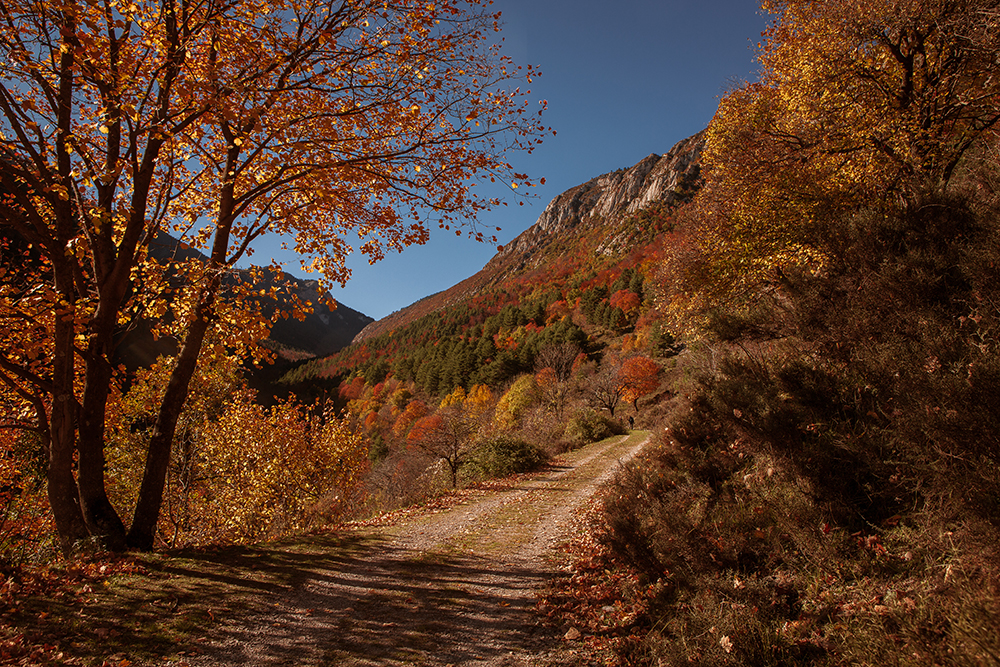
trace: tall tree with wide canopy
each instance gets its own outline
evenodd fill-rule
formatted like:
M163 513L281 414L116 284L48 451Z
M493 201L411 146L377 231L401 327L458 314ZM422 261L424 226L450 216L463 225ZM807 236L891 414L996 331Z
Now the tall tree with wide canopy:
M996 55L1000 50L1000 1L990 0L762 0L761 7L775 17L760 49L761 81L732 91L722 102L706 136L706 185L699 197L699 244L709 259L708 272L699 277L701 284L719 287L714 296L751 293L779 267L793 265L822 268L825 252L821 238L826 222L839 219L844 212L867 207L883 211L911 209L948 194L969 151L984 141L994 141L1000 117L1000 77L996 77Z
M55 0L13 0L0 6L0 142L0 222L13 250L5 250L0 303L0 378L4 403L3 426L30 427L40 435L48 457L48 493L63 548L91 536L111 549L152 547L172 438L200 354L223 352L263 337L268 324L241 306L239 287L220 289L227 271L249 256L262 235L280 233L326 281L347 281L352 237L373 263L387 251L426 241L432 224L483 239L475 214L499 203L470 189L478 179L498 180L512 188L532 185L507 162L510 151L533 148L545 131L519 84L534 76L501 54L494 39L500 15L487 12L488 0ZM179 345L177 360L157 413L142 486L128 531L105 491L104 440L117 336L140 317L159 321ZM153 261L149 246L160 233L171 233L208 254L208 263Z

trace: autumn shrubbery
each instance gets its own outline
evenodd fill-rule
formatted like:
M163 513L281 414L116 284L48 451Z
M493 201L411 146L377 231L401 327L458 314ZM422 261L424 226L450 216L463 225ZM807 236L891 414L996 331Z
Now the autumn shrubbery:
M869 523L859 510L846 524L833 519L845 516L843 502L800 474L802 461L731 435L725 427L712 434L702 423L718 417L702 405L676 426L639 460L625 467L603 499L604 512L597 525L598 539L610 549L610 556L634 571L644 587L623 590L627 604L643 603L645 640L620 644L618 658L627 664L849 664L990 664L997 654L1000 602L996 527L974 515L942 517L939 506L926 506Z
M653 450L625 468L609 490L596 528L612 562L624 563L654 588L622 588L644 605L644 640L619 644L616 658L625 664L963 664L1000 665L1000 362L1000 287L996 280L1000 249L996 130L995 80L990 78L998 36L993 4L973 0L957 3L763 3L776 17L761 47L762 81L728 94L708 132L705 187L685 224L690 247L678 247L668 260L660 296L673 317L708 340L685 360L694 380ZM907 50L921 39L920 58Z
M53 527L45 492L44 473L44 463L37 454L36 444L30 431L19 433L12 430L0 430L0 575L19 565L49 558L55 553L56 546L53 537Z
M823 274L786 272L780 292L762 298L752 309L716 318L718 339L704 372L653 450L621 472L605 499L599 535L612 554L649 580L661 582L663 592L647 602L647 640L622 659L711 664L997 664L1000 653L1000 474L997 467L1000 366L994 346L1000 332L1000 292L987 267L1000 257L994 216L962 199L938 202L891 216L860 211L835 229L839 252Z
M174 441L158 535L167 547L218 542L247 543L277 537L351 514L363 502L363 477L368 468L368 451L363 439L332 413L313 412L291 400L268 408L260 405L242 385L237 365L222 359L214 365L202 369L180 420L181 427ZM140 372L129 391L119 400L120 415L112 430L108 457L113 501L127 507L141 480L145 444L149 436L148 397L161 391L166 372L162 362L149 370Z
M547 460L547 456L535 445L520 439L506 435L498 434L481 442L474 448L469 466L470 472L474 477L493 478L528 472L539 467Z
M576 413L567 424L564 437L574 446L578 447L616 435L623 435L626 431L621 423L590 408L584 408Z

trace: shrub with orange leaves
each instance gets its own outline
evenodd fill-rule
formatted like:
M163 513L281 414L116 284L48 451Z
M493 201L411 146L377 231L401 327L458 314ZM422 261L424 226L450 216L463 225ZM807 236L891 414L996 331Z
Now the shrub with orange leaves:
M34 461L27 455L28 448L23 441L30 437L30 433L20 433L10 430L0 430L0 571L7 565L36 559L53 544L54 530L44 490L44 481L40 462Z
M218 359L200 370L180 421L181 427L173 443L158 534L163 545L176 546L222 542L247 542L274 537L305 528L319 520L335 519L350 511L362 499L364 475L368 466L368 450L364 438L331 412L314 414L292 399L267 409L255 402L253 394L244 388L238 374L238 364L229 359ZM140 372L130 390L114 403L116 419L109 442L108 457L111 496L115 502L126 506L136 494L143 472L145 442L151 427L149 411L170 374L170 362L163 361L149 370Z
M617 291L609 297L609 305L620 309L628 316L632 316L638 309L641 304L641 298L631 290L626 289Z

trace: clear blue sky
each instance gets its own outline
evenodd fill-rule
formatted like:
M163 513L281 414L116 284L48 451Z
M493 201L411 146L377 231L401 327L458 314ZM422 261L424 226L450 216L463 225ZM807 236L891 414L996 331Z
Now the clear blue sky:
M758 11L756 0L494 0L493 8L503 13L505 50L519 64L531 63L543 72L532 86L532 97L549 101L544 121L558 132L531 155L514 153L511 161L517 171L546 179L546 185L534 189L537 198L520 207L515 202L481 217L485 228L501 227L499 242L505 244L532 225L550 200L567 189L615 169L632 166L650 153L665 153L678 141L704 128L712 118L722 93L743 81L756 79L755 49L768 19ZM435 228L427 245L410 248L371 267L358 254L352 257L353 277L344 289L333 288L334 299L377 319L457 283L480 270L497 249ZM288 262L286 268L295 275L299 265Z

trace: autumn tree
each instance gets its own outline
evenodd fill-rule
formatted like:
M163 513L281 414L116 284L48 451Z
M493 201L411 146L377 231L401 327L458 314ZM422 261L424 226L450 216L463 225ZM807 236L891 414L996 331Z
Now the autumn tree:
M761 6L775 16L760 50L761 82L738 88L725 97L709 129L704 157L708 178L699 199L701 226L698 239L710 262L699 268L695 279L730 294L745 294L774 274L775 267L806 267L820 271L832 250L826 238L845 212L866 206L876 210L913 209L952 190L964 158L998 127L1000 108L996 103L1000 82L995 75L995 55L1000 49L1000 4L996 0L829 2L813 0L765 0Z
M638 413L638 403L639 399L655 391L659 386L661 369L657 363L648 357L638 356L628 357L622 364L618 376L624 388L623 398L632 403L634 409Z
M222 292L223 279L264 234L278 234L329 282L349 279L345 259L355 242L371 261L427 239L432 225L484 239L474 222L477 213L499 203L470 189L475 179L488 178L515 188L531 184L508 163L509 152L533 147L543 131L518 84L532 77L490 45L499 17L486 11L486 0L353 0L338 2L140 0L126 5L89 0L50 3L16 0L0 7L2 60L0 91L0 220L6 237L22 237L31 254L31 283L3 292L0 311L6 335L0 349L0 386L15 407L4 419L30 425L42 438L48 459L48 495L64 550L90 535L111 549L152 547L175 428L200 354L224 354L265 336L269 325L258 312L247 313L237 286ZM118 334L141 317L161 323L159 334L175 339L180 352L157 412L141 487L128 530L106 495L104 445L107 403L115 373L112 363ZM208 261L153 262L149 245L166 232L207 253Z
M551 374L551 381L538 383L549 397L550 401L553 405L557 416L562 415L566 394L566 384L571 377L575 361L581 350L577 344L570 342L548 344L539 351L535 361L540 377L547 369Z
M407 437L407 443L435 459L447 465L450 475L451 488L457 488L458 472L471 455L474 436L478 426L477 420L457 406L451 406L439 409L436 413L417 420Z
M517 378L500 398L496 407L494 422L497 428L504 430L513 430L521 423L529 408L537 403L541 397L541 393L535 377L531 375L522 375Z
M616 364L607 364L589 382L589 394L591 402L599 408L607 409L611 417L614 418L614 413L626 394L626 387L621 381L619 376L620 366Z
M623 359L613 356L606 359L598 373L590 380L589 387L590 400L597 407L607 409L611 417L614 417L615 411L623 400L631 402L634 408L638 411L638 399L656 390L659 385L660 366L654 361L644 356L633 356Z

